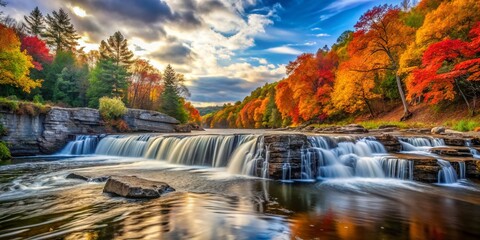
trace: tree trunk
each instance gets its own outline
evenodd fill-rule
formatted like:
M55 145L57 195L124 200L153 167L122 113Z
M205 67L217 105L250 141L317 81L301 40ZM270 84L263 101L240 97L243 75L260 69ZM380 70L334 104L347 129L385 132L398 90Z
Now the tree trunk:
M460 86L457 79L455 79L455 83L460 93L466 104L468 111L471 116L473 116L473 112L468 101L468 100L460 87Z
M395 74L398 90L401 98L404 109L404 114L400 120L400 121L404 121L408 119L412 116L412 114L408 109L408 107L403 89L401 81L397 71L396 70Z

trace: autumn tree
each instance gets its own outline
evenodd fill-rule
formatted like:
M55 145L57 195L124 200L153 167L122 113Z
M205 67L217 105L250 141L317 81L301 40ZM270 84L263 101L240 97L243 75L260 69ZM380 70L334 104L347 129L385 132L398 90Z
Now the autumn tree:
M103 59L112 59L114 63L118 66L124 66L128 68L133 62L132 57L133 59L133 52L128 49L128 44L127 39L125 39L123 35L118 31L111 36L106 41L102 40L100 44L100 54Z
M186 101L184 101L184 108L188 114L188 122L190 122L200 124L202 120L202 119L199 112L190 102Z
M33 80L29 77L30 69L34 67L32 63L32 57L28 55L26 51L20 51L21 43L18 37L15 33L13 29L8 28L0 24L0 85L9 85L17 87L28 93L34 88L41 86L41 80Z
M43 15L37 6L30 14L29 16L24 16L25 22L24 26L28 34L32 36L40 37L43 33L45 29L45 24Z
M405 96L399 71L399 56L413 39L415 33L414 29L404 24L400 18L400 9L387 5L375 7L363 14L355 26L355 31L353 40L351 43L351 51L350 56L357 55L362 55L366 60L361 68L355 70L360 72L379 71L392 71L395 75L398 91L403 104L404 112L402 120L404 120L411 116Z
M164 89L161 95L161 102L159 111L175 118L184 124L188 120L188 116L183 106L182 101L182 95L188 92L186 88L183 83L184 79L183 75L177 74L173 68L169 64L164 71L163 76L163 81Z
M131 74L128 80L130 83L128 90L128 102L130 107L144 109L157 110L159 106L159 99L163 88L161 82L162 78L161 73L146 60L138 59L132 64L131 69Z
M76 47L78 45L77 41L79 38L69 16L64 10L60 8L58 12L53 10L52 15L47 14L46 19L47 27L44 36L48 45L52 47L56 52L63 51L73 51Z
M421 68L414 70L412 80L408 82L409 94L409 98L422 97L426 101L432 104L436 104L444 100L453 100L457 94L460 94L471 114L473 115L475 110L475 101L480 90L480 21L470 31L470 37L471 41L463 41L459 39L447 39L431 45L426 50L423 55ZM473 99L474 105L470 107L468 96L470 95Z
M26 36L28 37L23 37L21 40L21 51L26 50L29 55L33 57L33 62L32 62L37 70L42 70L43 68L42 64L49 64L53 61L53 56L51 55L47 46L46 43L35 36Z

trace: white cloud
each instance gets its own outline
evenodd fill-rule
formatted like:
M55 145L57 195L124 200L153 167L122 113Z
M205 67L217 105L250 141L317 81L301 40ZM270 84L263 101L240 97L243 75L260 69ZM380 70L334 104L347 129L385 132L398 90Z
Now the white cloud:
M266 49L266 51L274 53L285 54L294 55L298 55L302 53L302 52L296 49L286 46L279 46L281 47L277 47Z
M350 9L361 4L369 2L373 2L377 0L337 0L335 1L334 1L323 9L324 11L329 10L337 12L340 12L345 10Z
M316 31L323 30L321 28L317 27L309 29L312 31Z
M329 37L330 35L326 33L320 33L315 35L317 37Z

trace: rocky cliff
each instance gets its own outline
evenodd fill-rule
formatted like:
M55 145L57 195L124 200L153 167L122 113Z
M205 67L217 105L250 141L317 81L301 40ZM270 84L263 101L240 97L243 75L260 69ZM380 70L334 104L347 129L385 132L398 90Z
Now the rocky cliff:
M61 108L53 107L48 113L35 116L25 115L21 115L6 111L0 112L0 122L8 131L8 135L1 138L9 144L13 156L44 154L49 154L58 151L73 135L80 134L99 134L107 132L98 110L89 108ZM180 123L176 119L161 113L153 111L134 109L129 109L123 118L133 132L175 132L175 126Z

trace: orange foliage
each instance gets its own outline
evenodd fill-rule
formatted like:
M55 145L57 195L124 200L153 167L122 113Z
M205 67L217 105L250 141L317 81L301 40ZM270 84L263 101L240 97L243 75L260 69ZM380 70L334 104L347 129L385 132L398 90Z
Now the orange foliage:
M201 117L199 112L190 102L186 101L184 103L184 108L185 108L187 112L189 117L188 120L190 122L200 123L201 121Z
M159 99L161 94L163 90L163 86L161 84L161 73L155 68L146 60L138 59L133 64L130 70L132 74L130 78L130 85L128 89L128 98L129 106L133 108L157 110L159 106Z

